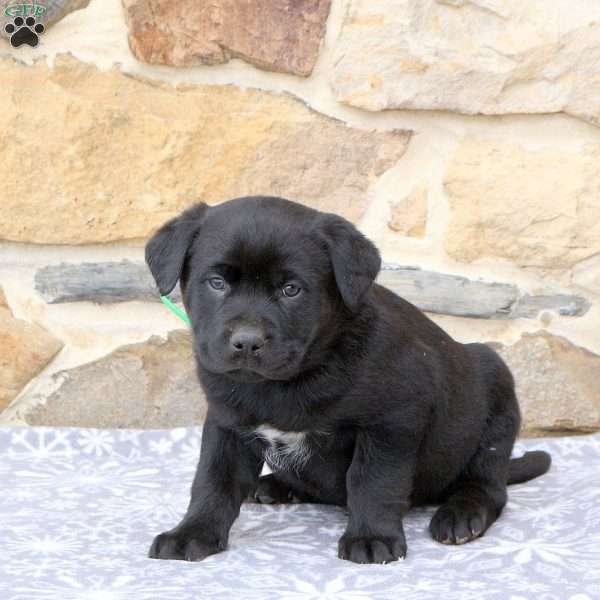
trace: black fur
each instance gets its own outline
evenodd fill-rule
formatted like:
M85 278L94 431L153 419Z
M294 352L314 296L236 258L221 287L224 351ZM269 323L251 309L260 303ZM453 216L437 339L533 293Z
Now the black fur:
M179 278L186 308L192 320L198 375L207 395L209 408L203 434L201 455L187 513L179 525L154 539L150 552L152 558L198 560L226 548L229 530L245 498L265 502L307 501L347 506L349 516L347 528L339 543L339 557L361 563L385 563L406 556L402 518L413 504L441 503L429 526L433 538L442 543L463 543L482 535L500 514L507 500L506 483L524 481L547 471L550 461L546 453L532 453L511 463L510 455L521 421L511 373L496 353L484 344L458 344L414 306L373 282L381 264L377 249L347 221L279 198L249 197L209 208L201 203L163 226L147 244L146 259L162 293L170 293ZM304 453L298 461L281 465L274 458L267 441L255 431L263 425L285 432L305 432ZM259 477L266 456L274 474Z

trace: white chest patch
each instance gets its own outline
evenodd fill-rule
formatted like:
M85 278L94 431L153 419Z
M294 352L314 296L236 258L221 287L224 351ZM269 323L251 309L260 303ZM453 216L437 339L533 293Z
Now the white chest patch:
M310 446L307 441L307 432L281 431L268 425L262 425L255 430L256 434L261 436L269 445L265 453L265 460L270 467L281 470L298 470L304 465L310 456L311 452Z

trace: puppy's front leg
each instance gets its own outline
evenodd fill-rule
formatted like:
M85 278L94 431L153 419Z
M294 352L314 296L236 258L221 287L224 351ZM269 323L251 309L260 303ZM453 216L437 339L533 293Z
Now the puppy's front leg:
M235 431L223 428L211 421L209 415L203 429L200 459L192 487L190 504L182 521L173 529L157 536L152 543L149 553L150 558L197 561L226 548L230 528L239 513L242 501L256 487L262 464L261 451L256 441L242 439Z
M358 563L387 563L405 557L407 549L402 520L409 507L415 468L415 454L416 446L409 437L403 438L401 433L379 429L358 432L352 463L346 475L347 503L349 511L349 521L345 532L339 541L338 554L340 558Z

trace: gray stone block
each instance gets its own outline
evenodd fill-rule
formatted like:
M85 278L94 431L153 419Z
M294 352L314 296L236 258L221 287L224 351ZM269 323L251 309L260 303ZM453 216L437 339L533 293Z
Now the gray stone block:
M516 317L535 318L541 311L548 310L554 311L564 316L580 316L586 313L589 309L591 305L586 299L580 296L563 294L547 295L541 295L531 296L525 293L518 301L513 310L513 315Z
M36 291L50 304L85 301L100 303L112 303L130 301L151 301L158 300L159 294L153 279L146 264L124 260L119 262L85 263L64 263L43 267L37 271L34 282ZM175 302L181 299L178 285L170 296Z
M403 298L414 304L424 311L434 313L466 317L487 318L504 318L510 316L512 307L518 297L518 288L512 284L487 282L472 280L462 277L413 268L385 266L378 278L379 283L387 287Z
M424 270L414 267L387 264L383 266L378 281L422 310L433 313L465 317L502 319L511 318L536 318L543 310L552 310L564 316L581 316L589 310L590 304L586 299L580 296L559 293L538 295L522 294L517 286L513 284L470 279L460 276Z
M590 308L590 304L584 297L560 293L536 295L523 294L515 284L471 279L464 277L393 264L385 264L378 278L380 283L426 312L464 317L504 319L509 318L536 318L542 310L551 310L567 316L582 316ZM158 301L159 295L153 280L145 264L125 260L120 262L65 264L46 266L35 274L35 288L49 304L84 301L103 303L131 301ZM181 301L180 292L177 287L171 295L172 300Z

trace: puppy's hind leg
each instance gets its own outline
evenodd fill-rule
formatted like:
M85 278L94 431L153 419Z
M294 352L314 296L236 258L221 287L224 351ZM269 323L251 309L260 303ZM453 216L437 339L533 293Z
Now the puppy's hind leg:
M510 457L520 424L520 416L510 374L507 378L501 377L491 392L491 408L496 411L489 418L478 449L449 491L445 502L434 515L430 524L430 531L434 539L445 544L462 544L481 536L499 516L507 502L507 486Z
M434 539L444 544L461 544L472 540L482 535L499 516L507 500L507 493L506 489L509 463L516 430L507 418L495 418L490 424L488 434L484 438L483 443L453 486L449 497L433 516L430 525L430 531ZM515 434L507 434L506 429L515 429Z

